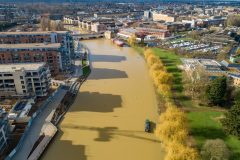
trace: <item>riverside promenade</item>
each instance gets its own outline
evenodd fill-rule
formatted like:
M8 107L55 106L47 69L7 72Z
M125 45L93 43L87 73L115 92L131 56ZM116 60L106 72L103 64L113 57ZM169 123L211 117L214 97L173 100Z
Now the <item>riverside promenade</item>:
M56 93L51 99L47 107L41 106L45 108L35 117L35 118L32 122L31 126L28 129L27 136L26 134L22 140L21 144L17 144L22 146L17 149L19 150L13 150L10 154L10 158L8 159L15 160L27 160L30 153L35 143L39 138L46 126L44 125L50 122L51 118L52 115L53 117L53 113L58 105L59 105L62 99L65 95L67 91L63 88L60 88Z

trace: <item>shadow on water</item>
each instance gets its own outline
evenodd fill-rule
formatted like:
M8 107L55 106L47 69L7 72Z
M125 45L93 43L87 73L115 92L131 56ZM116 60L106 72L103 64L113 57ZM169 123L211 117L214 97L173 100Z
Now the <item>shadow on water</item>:
M59 129L59 130L56 136L47 147L45 150L45 151L40 158L40 160L87 160L87 155L85 155L86 150L84 145L74 145L73 146L72 141L65 140L61 140L61 138L63 134L62 130ZM51 148L55 148L51 145L57 146L62 149L63 149L62 152L55 153L48 150L51 150ZM60 140L55 140L58 139ZM51 155L52 154L54 155Z
M127 76L126 72L114 69L97 68L94 68L93 67L92 72L88 79L90 80L93 79L91 80L106 79L111 79L124 78L128 78L128 74Z
M78 101L74 102L76 103L76 107L72 107L70 111L72 112L77 111L82 111L101 112L113 112L114 110L114 108L118 108L122 106L122 99L120 95L105 94L97 92L79 92L78 99L82 102L78 103Z
M156 143L161 143L161 142L155 139L148 138L143 136L138 135L140 134L144 134L144 131L138 131L124 130L120 130L116 127L102 127L104 128L98 127L94 127L82 126L70 124L69 124L62 125L62 128L67 128L81 130L95 131L98 132L98 137L93 140L98 141L104 142L109 141L115 137L113 136L123 136L131 138L139 139L141 140L148 141Z
M108 55L91 55L91 60L94 62L118 62L125 61L126 59L126 57L124 56Z

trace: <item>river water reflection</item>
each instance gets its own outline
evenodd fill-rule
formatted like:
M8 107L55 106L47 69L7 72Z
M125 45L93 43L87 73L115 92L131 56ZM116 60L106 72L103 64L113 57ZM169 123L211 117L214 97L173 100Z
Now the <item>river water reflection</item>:
M42 157L43 160L162 160L164 154L161 148L161 143L155 137L153 133L144 133L144 123L146 118L156 122L158 117L157 114L157 103L152 82L149 76L146 64L143 59L134 49L127 47L121 48L116 46L109 40L102 39L82 41L91 51L91 58L93 70L87 81L81 87L75 102L63 119L59 126L59 132Z

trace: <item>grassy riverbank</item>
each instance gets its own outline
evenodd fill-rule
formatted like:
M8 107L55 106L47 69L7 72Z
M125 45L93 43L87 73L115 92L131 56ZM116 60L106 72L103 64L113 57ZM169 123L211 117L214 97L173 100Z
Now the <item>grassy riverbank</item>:
M231 159L234 160L240 159L239 157L240 153L240 141L237 137L231 136L226 135L224 132L220 122L219 123L219 119L224 113L224 109L213 108L205 106L200 106L192 101L189 97L185 96L184 92L184 85L182 79L182 71L178 67L181 63L180 57L174 53L174 52L158 48L153 48L154 53L160 58L166 67L169 73L173 74L174 78L173 85L173 93L175 101L182 109L187 110L187 114L189 121L191 137L192 135L194 138L194 142L198 148L200 150L205 141L209 139L215 139L219 138L224 140L230 149L233 155L232 155ZM134 47L138 52L143 53L144 49L139 47Z

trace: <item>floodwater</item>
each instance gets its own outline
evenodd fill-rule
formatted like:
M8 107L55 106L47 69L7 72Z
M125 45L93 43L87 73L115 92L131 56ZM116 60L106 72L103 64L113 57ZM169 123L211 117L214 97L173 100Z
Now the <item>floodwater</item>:
M122 48L118 47L109 40L101 39L93 40L81 41L91 50L92 72L87 81L81 86L80 91L73 105L65 116L59 127L59 131L52 143L47 149L42 158L44 160L163 160L164 154L161 143L158 141L153 133L144 133L144 127L146 118L156 123L158 117L157 112L157 101L152 82L149 76L147 67L144 60L136 51L131 48L127 47Z

